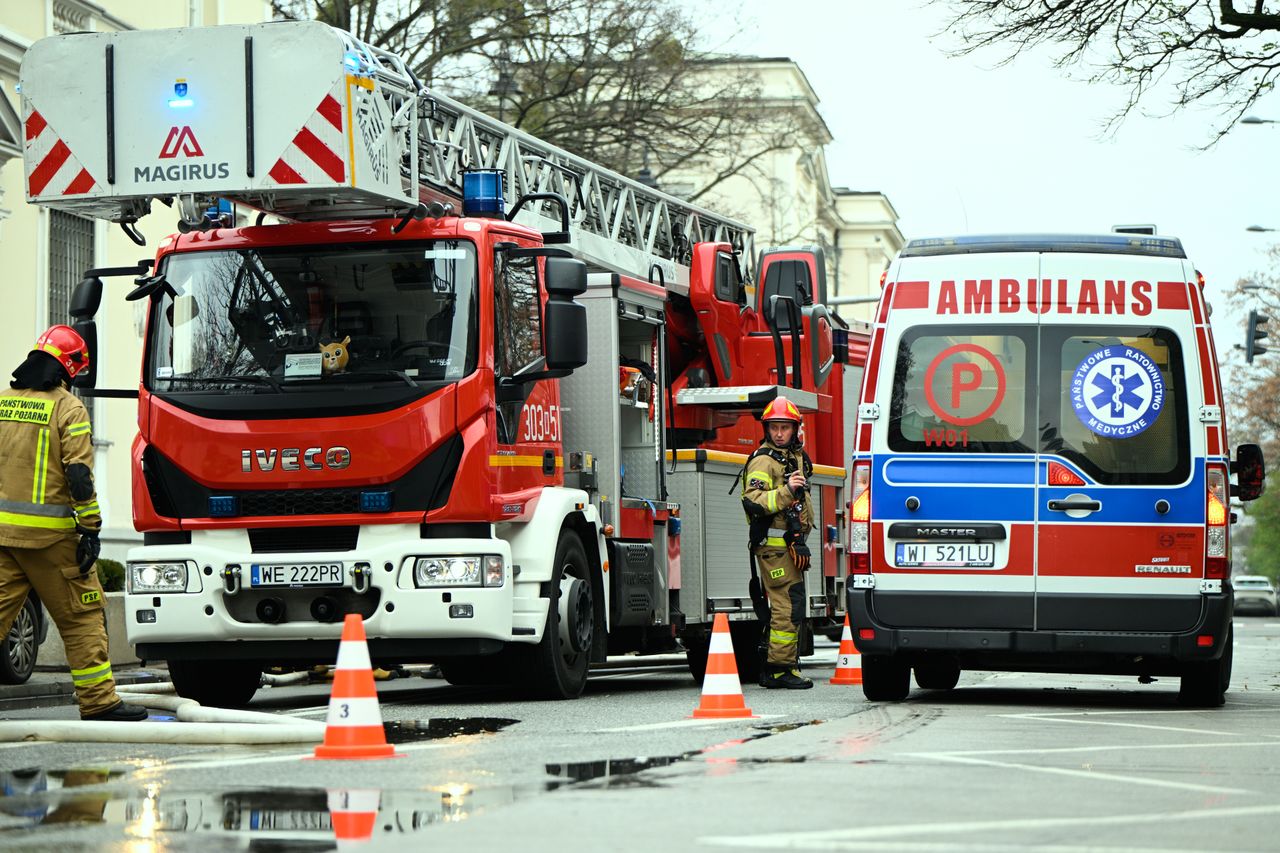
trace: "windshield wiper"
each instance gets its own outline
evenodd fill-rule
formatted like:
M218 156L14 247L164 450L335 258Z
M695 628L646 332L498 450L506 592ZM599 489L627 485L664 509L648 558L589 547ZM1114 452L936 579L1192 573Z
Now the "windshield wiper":
M391 369L380 369L347 373L331 374L325 377L326 381L343 381L353 379L359 380L363 378L372 379L395 379L400 380L416 390L419 386L403 371Z
M268 386L278 392L283 392L283 387L278 381L270 377L262 376L236 376L232 375L192 376L180 376L158 377L156 381L182 382L200 382L242 384L258 386Z

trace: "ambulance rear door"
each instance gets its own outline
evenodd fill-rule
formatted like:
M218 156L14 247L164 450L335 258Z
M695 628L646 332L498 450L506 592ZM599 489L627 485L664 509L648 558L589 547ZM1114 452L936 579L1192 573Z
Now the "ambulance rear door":
M1036 508L1036 628L1043 631L1175 632L1192 628L1201 614L1200 582L1204 575L1206 492L1204 429L1197 419L1203 400L1191 305L1200 306L1194 271L1184 258L1121 254L1045 253L1041 255L1038 496Z
M1034 252L994 252L903 256L896 268L880 369L881 399L871 465L871 566L876 582L870 599L876 620L888 627L1027 630L1034 628L1034 524L1036 508L1037 317L1028 307L1023 289L1038 278L1039 256Z

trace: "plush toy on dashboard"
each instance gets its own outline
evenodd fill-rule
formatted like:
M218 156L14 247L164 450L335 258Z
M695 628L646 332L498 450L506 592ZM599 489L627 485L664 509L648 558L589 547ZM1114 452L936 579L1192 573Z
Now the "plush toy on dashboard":
M344 372L349 360L349 349L350 337L346 336L341 342L335 342L321 345L320 350L322 357L322 371L324 375L340 373Z

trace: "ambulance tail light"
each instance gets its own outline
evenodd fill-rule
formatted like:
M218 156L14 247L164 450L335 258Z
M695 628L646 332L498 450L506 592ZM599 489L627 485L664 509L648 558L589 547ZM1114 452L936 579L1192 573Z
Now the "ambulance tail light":
M849 537L850 569L851 574L866 574L870 572L869 546L870 532L870 462L858 462L854 464L852 498L850 513L850 533Z
M1206 522L1206 566L1205 577L1212 578L1225 579L1229 574L1227 471L1223 466L1211 465L1207 467Z

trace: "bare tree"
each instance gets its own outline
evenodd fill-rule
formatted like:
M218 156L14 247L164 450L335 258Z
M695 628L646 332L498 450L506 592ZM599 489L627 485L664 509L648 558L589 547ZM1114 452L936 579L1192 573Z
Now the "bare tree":
M748 170L772 152L796 145L795 112L771 107L761 99L760 83L744 64L716 58L696 24L670 0L272 0L278 16L293 18L315 17L406 57L423 82L547 141L632 177L645 174L660 183L668 174L702 176L685 196L695 201L713 187Z
M1143 102L1162 97L1158 92L1169 86L1167 114L1195 104L1217 109L1219 116L1207 145L1217 142L1260 97L1273 90L1280 67L1280 3L1263 0L1192 0L1188 3L1160 0L932 0L949 6L953 14L946 30L957 33L964 44L953 55L967 55L991 47L1006 51L1005 64L1025 52L1047 47L1053 54L1056 68L1086 67L1089 81L1119 84L1128 90L1124 105L1109 118L1108 129L1114 129Z

